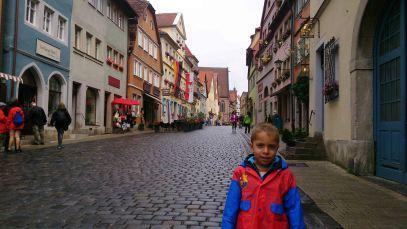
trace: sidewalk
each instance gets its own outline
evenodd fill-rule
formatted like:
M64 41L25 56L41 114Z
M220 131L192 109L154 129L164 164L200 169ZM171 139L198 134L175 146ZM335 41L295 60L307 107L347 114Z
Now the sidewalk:
M290 167L296 177L298 186L316 203L318 207L329 215L345 228L407 228L407 197L359 177L349 174L341 168L327 161L293 161L287 161L291 164L297 163L302 166L292 166Z
M152 130L146 130L142 131L136 130L131 130L133 131L122 134L120 133L115 133L99 135L91 135L83 137L79 139L64 139L62 144L66 145L75 143L91 141L105 139L110 139L122 137L127 136L131 136L143 134L147 134L154 133L154 131ZM47 148L52 147L56 147L57 145L57 139L54 139L44 145L33 145L29 144L25 145L22 145L22 148L23 152L27 150L33 150Z

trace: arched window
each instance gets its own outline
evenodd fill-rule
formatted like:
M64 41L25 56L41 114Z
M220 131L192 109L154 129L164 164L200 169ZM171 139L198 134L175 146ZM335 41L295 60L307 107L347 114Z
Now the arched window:
M88 88L86 92L86 107L85 124L88 125L96 125L96 107L97 97L97 93L96 89L90 88Z
M61 83L57 76L52 76L50 80L49 81L49 96L48 109L48 113L51 114L56 110L58 105L61 101Z
M267 98L269 95L268 87L265 87L264 92L264 98Z

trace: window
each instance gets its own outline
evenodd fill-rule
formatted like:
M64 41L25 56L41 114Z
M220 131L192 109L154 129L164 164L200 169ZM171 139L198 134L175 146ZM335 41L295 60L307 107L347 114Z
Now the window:
M112 59L112 50L108 45L107 47L107 57L108 59Z
M138 75L138 63L135 59L133 63L134 64L133 67L133 74L134 76Z
M112 8L112 18L111 18L114 23L118 22L117 21L117 12L115 7L113 5Z
M112 13L111 4L110 0L107 1L106 10L107 16L110 20L112 17Z
M61 40L64 40L65 38L65 34L66 20L63 18L59 16L58 21L58 29L57 38Z
M123 18L121 17L123 17L119 12L118 15L118 26L121 28L123 28L123 23L122 25L123 21Z
M96 123L96 111L97 97L97 93L98 93L95 89L89 88L88 88L86 92L86 106L85 121L85 125L95 125Z
M51 26L52 17L54 12L52 10L45 6L44 8L43 23L43 30L48 33L51 33L51 28L52 24Z
M102 12L103 8L102 4L102 0L96 0L96 7L99 12Z
M81 47L81 40L82 32L82 28L79 27L75 25L75 40L74 47L78 49L82 48Z
M124 61L123 63L124 59L124 56L120 54L119 57L119 66L122 66L123 68Z
M146 35L144 35L143 38L143 47L146 52L148 52L148 43L149 41Z
M140 69L139 67L140 75L139 74L140 78L144 79L144 68L142 64L139 64Z
M118 62L118 52L116 51L112 52L114 53L113 56L113 62L116 63Z
M144 67L144 77L143 77L145 81L148 81L148 76L149 78L148 71L147 67Z
M86 33L86 53L90 55L91 55L92 39L92 35L88 33Z
M154 50L154 45L152 41L150 39L149 41L149 53L152 57L154 55L154 51L153 48Z
M48 109L48 113L51 114L57 109L57 107L61 100L61 92L62 92L61 88L61 84L56 75L52 76L49 82L49 98Z
M153 84L153 73L151 70L149 73L148 82L151 84Z
M26 18L25 20L30 23L34 25L35 23L36 12L38 4L38 1L36 0L27 0L26 11Z
M137 37L138 41L138 45L141 47L143 47L143 35L141 31L139 29L138 31L138 39Z
M156 60L157 58L158 46L154 44L154 49L153 56Z
M100 59L100 51L101 41L97 39L95 39L95 57L96 59Z

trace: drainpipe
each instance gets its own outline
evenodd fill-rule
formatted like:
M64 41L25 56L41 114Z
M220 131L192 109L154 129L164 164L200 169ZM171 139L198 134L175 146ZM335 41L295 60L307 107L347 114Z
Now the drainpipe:
M18 19L19 13L18 15L19 4L19 0L16 1L15 12L15 20L14 29L13 48L13 56L12 71L12 75L15 76L16 72L16 61L17 49L18 31L18 25L19 17ZM11 80L11 97L14 97L14 89L15 85L14 81Z
M290 52L291 60L291 72L290 76L291 80L290 94L291 106L291 129L294 133L295 129L295 106L294 102L295 102L294 98L293 91L292 87L294 83L294 60L292 57L291 53ZM294 34L295 16L295 11L293 11L293 7L295 7L295 3L290 7L291 17L291 46L290 51L292 51L294 47Z

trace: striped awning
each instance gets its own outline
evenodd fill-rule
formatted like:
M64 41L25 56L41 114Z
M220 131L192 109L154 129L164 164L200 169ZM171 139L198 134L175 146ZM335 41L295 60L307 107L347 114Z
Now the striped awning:
M4 78L6 80L13 80L15 82L23 83L23 79L21 77L13 76L8 74L2 73L0 71L0 78Z

